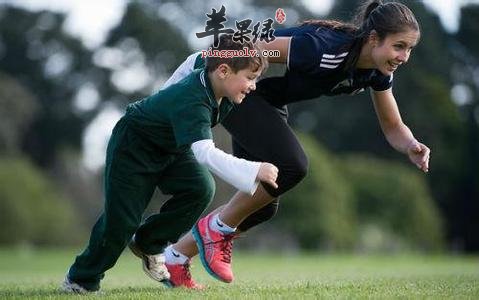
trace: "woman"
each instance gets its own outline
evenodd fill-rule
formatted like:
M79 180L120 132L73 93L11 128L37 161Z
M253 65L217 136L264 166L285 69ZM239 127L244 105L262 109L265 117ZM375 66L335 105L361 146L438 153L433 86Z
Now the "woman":
M189 259L199 252L203 265L211 275L225 282L230 282L234 279L231 267L232 239L235 235L272 218L277 210L279 196L298 184L307 173L307 158L297 138L286 122L285 105L295 102L319 97L323 95L356 94L368 87L372 87L371 96L382 131L393 148L407 155L418 168L427 173L430 153L429 148L416 140L410 130L402 121L392 90L393 74L399 66L407 62L412 50L419 40L420 32L419 26L412 12L403 4L392 2L383 4L380 0L366 2L356 17L356 25L326 20L307 21L300 26L276 31L274 42L262 45L268 50L279 49L282 55L278 58L269 58L270 63L286 63L288 68L284 76L264 79L258 82L256 91L231 113L222 125L232 134L234 155L250 160L270 162L279 168L279 175L276 181L278 188L263 183L253 196L239 192L226 204L199 221L188 235L165 249L166 263L174 286L192 286L192 280L188 270ZM173 77L185 70L183 65Z

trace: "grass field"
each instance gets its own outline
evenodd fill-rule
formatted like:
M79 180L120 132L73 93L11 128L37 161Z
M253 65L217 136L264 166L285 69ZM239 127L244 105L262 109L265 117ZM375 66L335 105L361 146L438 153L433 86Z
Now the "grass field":
M235 253L234 261L235 281L231 284L226 284L216 281L205 273L198 259L194 261L193 276L200 282L206 284L208 288L201 292L182 289L167 289L148 278L142 272L139 260L126 251L114 268L108 272L102 283L102 295L72 296L81 299L97 298L118 299L164 299L260 299L371 298L379 298L479 299L479 257L431 256L348 256L307 254L299 255L275 255L244 253ZM61 250L48 250L34 251L2 249L0 253L0 299L24 298L33 299L71 299L72 295L65 295L58 291L58 286L75 255L75 251Z

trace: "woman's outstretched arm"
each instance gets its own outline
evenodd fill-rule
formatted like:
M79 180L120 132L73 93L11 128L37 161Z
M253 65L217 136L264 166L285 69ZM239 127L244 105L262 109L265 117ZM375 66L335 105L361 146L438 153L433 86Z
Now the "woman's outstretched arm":
M409 128L402 121L398 107L391 88L384 91L372 91L372 98L378 119L382 130L389 144L398 151L407 155L411 161L413 163L420 169L425 172L428 172L429 166L430 149L425 145L419 142L414 136Z

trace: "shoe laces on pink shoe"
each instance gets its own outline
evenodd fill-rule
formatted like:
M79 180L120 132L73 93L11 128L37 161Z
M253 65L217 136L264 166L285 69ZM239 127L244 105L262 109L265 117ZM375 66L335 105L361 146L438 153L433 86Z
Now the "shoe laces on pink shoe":
M204 289L204 286L196 283L192 278L190 270L191 266L189 260L184 263L186 264L178 265L166 265L169 270L171 275L170 280L174 287L184 287L192 289Z
M221 255L221 261L230 264L232 259L232 255L233 241L236 237L234 233L230 234L226 234L224 236L223 234L221 239L216 241L207 243L208 244L214 244L215 247L220 251Z

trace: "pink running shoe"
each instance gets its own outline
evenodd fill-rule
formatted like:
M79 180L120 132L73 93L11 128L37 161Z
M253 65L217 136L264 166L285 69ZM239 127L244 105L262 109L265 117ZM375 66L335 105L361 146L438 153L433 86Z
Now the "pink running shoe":
M209 214L209 215L199 220L192 230L193 235L197 244L202 264L209 274L217 279L227 283L231 282L234 278L231 266L232 246L232 241L234 237L234 234L229 234L225 235L219 232L211 230L209 224L213 214Z
M184 264L164 264L170 273L170 277L169 281L172 287L184 287L190 289L202 290L205 286L198 284L192 279L190 271L190 262L189 260Z

